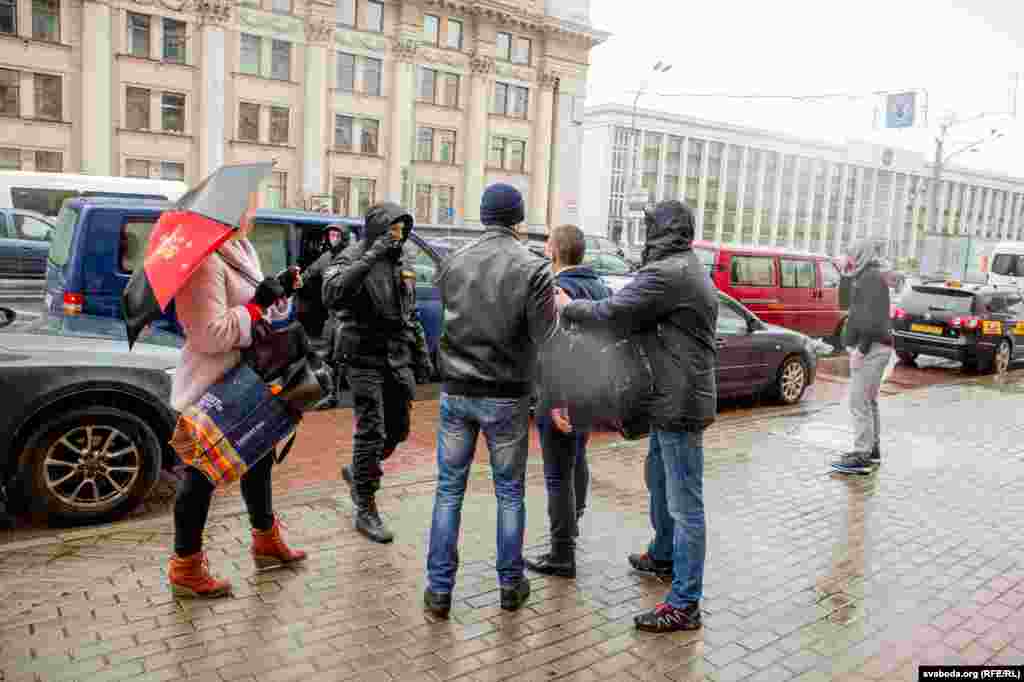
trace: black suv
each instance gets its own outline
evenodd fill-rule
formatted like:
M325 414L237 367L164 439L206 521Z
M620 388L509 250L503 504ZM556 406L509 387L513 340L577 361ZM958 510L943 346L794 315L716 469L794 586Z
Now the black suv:
M1016 288L966 284L956 281L947 281L912 286L892 309L893 331L896 351L901 362L912 364L918 355L930 355L961 361L966 369L1001 374L1007 372L1012 361L1024 355L1024 299Z

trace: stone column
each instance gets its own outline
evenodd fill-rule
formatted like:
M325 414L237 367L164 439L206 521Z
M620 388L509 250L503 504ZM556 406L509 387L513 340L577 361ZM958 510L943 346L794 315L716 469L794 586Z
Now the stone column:
M528 223L530 228L546 232L547 227L552 137L553 93L557 78L549 72L539 72L538 77L536 116L532 144L530 187L528 202Z
M80 112L81 119L82 149L81 173L96 175L120 175L114 172L112 154L114 118L112 108L112 66L114 57L112 43L112 12L108 4L94 0L83 2L82 47L82 92L86 93Z
M195 177L199 179L204 178L225 163L226 118L226 90L227 58L225 24L231 19L232 3L228 0L198 0L196 7L201 18L200 33L202 56L200 71L203 75L203 86L200 94L200 120L191 128L198 133L199 147L199 172Z
M480 223L479 208L486 180L486 167L488 136L488 114L491 97L491 75L494 71L494 62L492 58L477 52L470 58L471 76L471 84L468 102L468 124L465 129L466 147L463 199L465 225L477 227Z
M391 96L391 112L388 168L387 199L405 205L408 210L413 211L415 202L415 182L412 163L415 131L415 85L417 40L409 35L404 35L393 42L391 55L393 64Z
M324 119L326 114L328 86L327 79L327 46L333 36L333 25L322 18L310 17L306 25L306 53L305 58L302 148L302 193L307 197L323 193L328 186L324 178L324 152L328 145L325 139L326 128Z

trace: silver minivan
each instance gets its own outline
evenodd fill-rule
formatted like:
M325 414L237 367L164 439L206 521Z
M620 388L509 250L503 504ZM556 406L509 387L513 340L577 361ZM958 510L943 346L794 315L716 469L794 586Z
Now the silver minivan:
M1010 286L1020 288L1024 285L1024 242L1001 242L996 246L991 255L988 276L988 284L1003 286Z

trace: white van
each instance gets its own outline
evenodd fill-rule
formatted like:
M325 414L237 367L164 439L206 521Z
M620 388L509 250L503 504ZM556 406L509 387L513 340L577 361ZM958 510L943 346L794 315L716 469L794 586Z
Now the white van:
M993 250L990 259L988 278L988 284L1004 286L1024 287L1024 242L1001 242Z
M186 192L187 188L184 182L153 179L148 179L18 171L0 171L0 208L10 208L34 211L53 218L57 216L65 199L80 196L137 197L175 201Z

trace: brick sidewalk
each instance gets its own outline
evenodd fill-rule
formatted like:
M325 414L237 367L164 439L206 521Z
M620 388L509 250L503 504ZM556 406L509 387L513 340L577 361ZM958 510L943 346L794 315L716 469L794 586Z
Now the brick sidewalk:
M236 598L214 602L173 602L162 575L170 538L169 522L135 522L0 547L0 679L7 680L334 680L740 680L915 680L917 663L1024 663L1024 460L1024 428L1015 423L1024 403L1024 385L982 380L965 385L925 389L883 399L886 464L877 475L847 479L827 474L826 459L850 440L846 415L839 405L810 416L754 413L747 419L724 419L707 434L705 494L709 524L704 631L667 636L635 633L631 616L663 598L667 585L629 573L624 557L642 548L650 533L642 473L644 443L613 444L594 452L592 501L584 522L578 581L532 577L534 592L525 610L510 615L499 610L494 569L494 501L486 468L476 466L464 513L463 561L451 623L429 623L419 608L433 490L432 466L390 476L380 504L399 535L393 546L372 546L352 531L348 496L330 484L307 490L280 505L292 540L313 553L305 567L255 574L247 555L248 533L237 497L219 498L209 529L211 563L236 583ZM545 499L539 461L531 457L528 490L528 542L539 548L545 541Z

